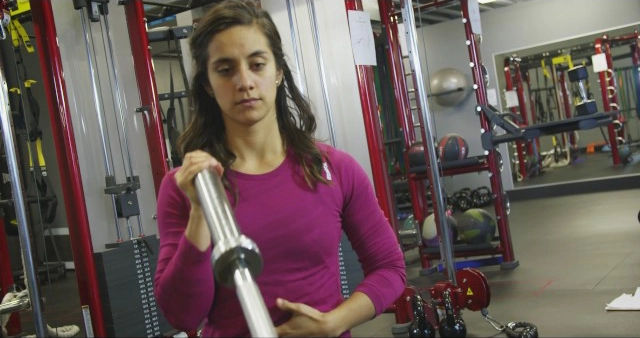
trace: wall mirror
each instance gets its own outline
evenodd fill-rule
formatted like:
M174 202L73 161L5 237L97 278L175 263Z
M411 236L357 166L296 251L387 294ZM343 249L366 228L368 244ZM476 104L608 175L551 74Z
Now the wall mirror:
M598 112L618 110L620 124L614 123L619 160L617 164L610 145L609 126L602 126L591 129L545 136L528 142L509 143L509 158L513 173L512 177L515 189L534 186L603 179L609 177L640 174L640 111L638 104L640 78L638 74L638 23L592 33L565 40L494 54L496 67L498 95L503 112L520 116L522 126L552 122L577 116L580 105L593 100ZM605 57L606 51L599 53L595 46L598 39L603 39L609 43L610 66L608 71L599 72L606 64ZM581 66L584 71L577 79L570 76L569 69ZM603 95L607 97L610 107L605 106ZM601 81L607 84L603 91ZM611 76L614 85L608 83Z

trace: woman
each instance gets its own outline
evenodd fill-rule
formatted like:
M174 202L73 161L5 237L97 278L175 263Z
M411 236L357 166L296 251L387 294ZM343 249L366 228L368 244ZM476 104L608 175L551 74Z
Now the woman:
M211 239L193 183L195 175L205 169L214 169L221 175L241 233L253 240L259 248L264 264L263 270L256 280L279 336L348 336L350 329L380 314L399 297L404 289L406 276L404 260L395 235L379 207L369 179L356 161L346 153L316 141L313 136L317 124L309 105L297 88L283 54L280 36L268 13L255 7L252 1L225 1L212 8L199 22L190 41L195 70L192 86L193 117L179 141L183 164L166 175L160 189L158 199L158 222L161 245L155 279L156 299L166 319L177 329L192 330L204 323L202 336L248 336L249 331L234 289L215 283L211 265ZM348 300L342 297L338 262L339 242L344 230L361 262L365 277Z

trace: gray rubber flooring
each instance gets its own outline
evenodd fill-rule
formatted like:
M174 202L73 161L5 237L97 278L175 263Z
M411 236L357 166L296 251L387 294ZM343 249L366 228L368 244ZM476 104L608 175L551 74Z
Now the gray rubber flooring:
M634 294L640 283L640 227L638 216L640 209L640 188L618 191L594 193L514 202L509 218L515 255L521 266L511 270L502 270L497 266L487 266L479 268L487 277L491 293L491 301L487 309L492 318L503 323L523 321L535 324L541 337L640 337L640 311L605 311L605 305L624 293ZM392 337L391 328L395 323L395 317L392 313L383 315L353 330L354 336L367 337ZM480 312L465 310L462 316L467 323L467 337L507 337L488 324ZM422 290L445 278L442 274L420 276L421 267L416 259L417 252L407 252L409 282Z

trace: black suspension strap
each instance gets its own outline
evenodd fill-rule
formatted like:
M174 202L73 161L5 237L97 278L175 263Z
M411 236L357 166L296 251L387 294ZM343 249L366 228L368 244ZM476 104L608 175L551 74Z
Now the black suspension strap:
M178 154L177 147L177 140L179 133L177 126L175 106L174 101L175 103L176 94L174 84L172 68L172 62L173 62L170 51L171 47L171 41L169 38L167 41L169 52L170 96L169 106L167 110L166 119L167 131L169 144L171 148L170 154L172 166L175 167L181 165L181 161ZM179 103L182 111L182 103L179 98Z

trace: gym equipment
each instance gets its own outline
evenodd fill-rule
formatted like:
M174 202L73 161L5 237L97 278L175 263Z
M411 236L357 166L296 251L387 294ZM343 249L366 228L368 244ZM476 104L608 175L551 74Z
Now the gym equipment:
M610 124L612 123L618 111L601 112L550 122L525 127L521 128L510 120L506 118L504 114L491 105L477 105L476 110L481 113L492 123L504 130L506 133L498 135L494 133L493 129L484 129L481 138L483 149L488 150L492 150L499 144L512 141L525 139L529 140L537 138L543 135L552 135L569 131L590 129Z
M463 137L458 134L453 133L449 133L442 137L438 143L437 148L437 154L440 160L444 162L451 161L462 160L466 158L468 154L469 147L467 141Z
M443 68L432 75L430 80L431 92L429 96L433 96L438 104L447 107L455 106L461 103L467 95L469 86L465 74L457 69L451 68Z
M398 323L410 323L406 327L401 324L394 326L393 331L399 334L404 330L408 329L411 336L420 337L430 336L431 327L437 329L441 337L465 337L467 332L465 323L461 316L461 310L466 309L473 311L486 310L490 303L491 295L486 278L482 272L473 268L465 268L455 272L456 279L461 282L457 285L447 281L439 281L428 289L429 299L424 299L421 294L423 291L409 285L400 298L404 304L399 304Z
M496 220L490 213L483 209L477 208L473 208L464 212L458 220L457 225L458 234L462 242L469 244L477 244L488 243L492 241L495 235L497 225Z
M88 63L95 108L98 119L105 173L105 184L104 193L110 195L117 237L116 244L123 241L120 231L120 219L125 219L130 239L134 238L132 226L129 219L135 216L138 224L138 235L143 238L144 234L137 195L136 191L140 189L140 181L138 176L134 174L129 145L126 119L124 114L127 110L120 84L120 80L115 62L115 55L110 32L108 15L109 13L108 2L101 1L73 0L74 9L79 10ZM94 42L91 36L91 22L100 24L107 33L107 39L105 49L106 58L109 65L107 69L111 72L108 77L113 97L116 116L116 120L120 125L116 130L121 153L123 157L123 170L126 176L125 183L118 183L112 152L103 97L100 87L100 81L99 66L97 68Z
M473 311L480 311L484 319L497 330L511 338L538 338L538 330L535 324L521 321L504 324L496 320L489 315L488 307L491 299L491 295L487 279L481 271L473 268L467 268L456 271L456 276L460 283L455 285L447 281L439 281L429 289L430 299L424 299L421 295L421 290L409 285L401 297L402 303L398 304L398 323L410 323L395 325L392 329L394 334L404 334L408 328L410 337L432 337L430 328L437 329L441 337L465 337L467 332L465 323L461 316L461 310L466 309ZM445 314L443 318L439 318L441 314ZM413 310L410 315L408 309Z
M456 192L455 191L451 197L451 203L455 210L461 211L463 212L473 207L473 201L471 195L471 188L464 188Z
M177 138L188 122L185 116L185 111L182 99L188 97L190 90L187 75L183 61L179 57L183 55L181 47L180 40L188 38L193 30L192 26L166 27L150 30L148 33L148 39L150 43L157 42L167 42L169 70L169 84L170 88L168 93L160 93L158 96L160 101L168 100L169 104L165 112L161 111L163 115L163 122L166 127L166 144L170 156L168 159L170 169L171 168L180 166L182 161L178 153L177 146ZM179 91L175 90L174 83L173 66L173 53L178 55L177 61L179 65L184 90ZM177 100L180 115L176 114L175 100Z
M424 157L430 165L427 171L427 177L431 194L431 199L438 224L444 245L440 245L443 262L447 265L447 272L449 280L455 283L455 274L454 257L452 247L453 242L447 229L447 224L444 215L446 215L446 200L439 176L440 176L434 141L433 137L434 133L434 129L427 104L426 89L423 81L421 80L414 81L416 93L416 100L420 108L421 138L425 145ZM421 65L419 58L417 44L415 19L413 5L405 3L402 6L402 16L407 35L407 47L409 51L409 57L412 73L421 78L422 74ZM423 215L420 209L419 214L415 214L418 218Z
M586 82L588 79L588 72L586 66L580 65L569 69L568 74L570 82L578 84L581 101L575 105L577 113L579 116L588 115L598 112L597 106L595 100L590 100L588 94Z
M214 248L212 255L212 263L215 277L222 284L230 287L235 286L241 306L251 333L253 337L276 337L276 332L268 312L254 278L258 276L262 269L262 260L259 250L254 242L239 232L233 212L219 176L211 170L206 169L196 175L195 182L199 200L203 206L203 212L212 237Z
M29 230L27 224L26 208L24 202L24 198L22 190L22 183L18 167L15 144L14 142L15 138L10 117L10 110L7 87L4 72L0 69L0 120L10 178L12 183L12 193L18 226L23 265L28 293L28 301L21 302L19 308L10 307L10 312L31 307L33 312L35 328L37 336L42 337L46 336L45 322L40 301L36 270L33 256ZM4 313L1 309L0 313Z
M81 305L87 307L85 323L90 323L95 336L107 336L104 320L110 315L104 312L102 297L99 293L99 277L93 257L95 250L105 250L105 244L111 244L115 236L107 235L112 232L113 203L109 197L101 194L105 186L102 163L97 111L93 107L93 96L87 67L77 67L88 63L85 53L66 53L70 46L78 47L78 39L83 33L78 13L65 10L70 4L54 1L32 1L32 19L37 23L34 27L45 91L51 112L51 125L61 176L70 233L75 235L70 237L75 267L77 273ZM141 212L145 222L153 222L153 197L168 169L161 117L148 41L144 7L141 1L124 1L110 1L109 6L123 6L111 12L110 18L115 17L116 27L125 34L124 39L113 40L117 46L126 44L130 46L115 53L122 62L117 64L120 74L126 73L125 82L135 75L135 82L122 91L129 106L135 105L135 109L127 110L126 117L135 131L129 135L136 156L132 156L134 164L143 163L136 168L144 188L135 192L140 196ZM108 52L107 36L115 34L96 24L92 36L96 42L98 61L106 73L113 69L106 60ZM110 126L114 126L113 135L123 131L121 123L115 122L117 114L109 114ZM114 158L120 162L117 168L122 168L126 160L124 155L114 151ZM103 76L102 93L108 93L113 87ZM145 327L156 328L155 322L150 317L144 321ZM137 332L135 336L145 336L149 333ZM105 102L109 103L112 97L105 97ZM155 228L151 227L147 231L156 232ZM77 120L91 122L83 124ZM82 130L89 132L83 135Z
M427 319L426 314L424 308L424 301L420 295L421 294L415 293L411 298L411 304L413 312L413 319L410 324L408 329L408 333L409 337L434 338L436 333L435 329L431 323Z
M426 162L425 161L425 150L423 142L414 142L410 147L408 151L408 155L409 163L411 167L424 166Z
M613 64L613 57L611 51L611 47L627 44L631 45L631 55L634 68L637 68L640 62L640 55L638 52L637 42L640 37L637 29L634 33L621 36L613 37L605 34L595 39L594 44L595 54L602 55L606 64L603 71L598 73L602 99L603 111L614 115L613 120L617 120L624 126L626 121L624 115L620 110L620 106L618 98L618 88L616 82ZM632 159L628 153L626 157L620 154L616 140L625 137L625 133L624 128L617 128L613 125L608 125L608 139L614 165L624 164L625 165L631 163Z
M538 332L537 328L534 324L526 322L511 322L507 324L503 324L492 318L489 314L487 309L482 309L481 313L487 322L491 324L495 329L506 334L510 338L538 338Z
M417 245L421 243L422 241L420 233L420 228L419 224L415 219L413 215L409 215L402 223L402 224L398 231L400 242L403 246L408 247L412 247Z
M493 202L493 197L491 192L489 188L485 186L477 188L471 192L470 197L471 198L473 207L477 208L481 208L489 205Z
M445 312L445 318L442 318L440 322L439 331L441 337L445 337L462 338L466 337L467 330L466 329L466 325L459 313L454 312L451 296L452 290L448 289L443 292L443 296Z
M425 245L430 246L438 246L440 241L440 236L438 235L437 228L435 220L435 214L432 213L424 219L422 226L422 239ZM457 228L457 223L456 219L447 213L447 228L455 244L458 236L456 226Z

